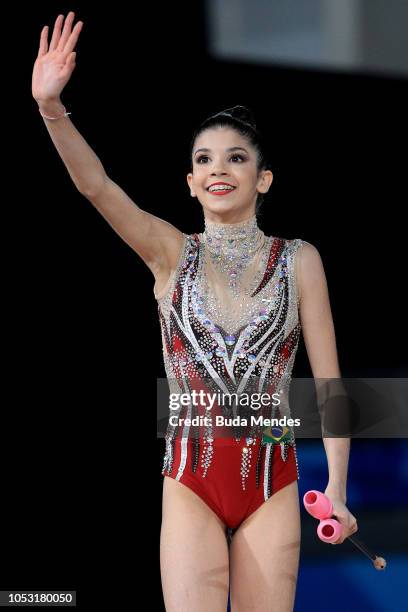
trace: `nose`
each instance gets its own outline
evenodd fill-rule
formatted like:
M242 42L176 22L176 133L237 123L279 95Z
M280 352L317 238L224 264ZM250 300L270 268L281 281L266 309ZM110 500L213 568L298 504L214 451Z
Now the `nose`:
M224 169L222 163L218 163L220 164L215 165L211 173L211 175L224 175L228 174Z
M218 175L225 175L229 173L225 170L225 163L223 157L218 157L220 158L215 159L212 167L211 176Z

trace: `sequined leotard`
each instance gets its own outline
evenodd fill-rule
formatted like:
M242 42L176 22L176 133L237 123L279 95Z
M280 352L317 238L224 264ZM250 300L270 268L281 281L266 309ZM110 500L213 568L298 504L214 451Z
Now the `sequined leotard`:
M298 313L299 303L296 276L296 254L303 241L299 239L291 240L265 235L257 225L257 219L255 215L242 222L229 224L212 223L205 219L205 231L200 234L184 235L177 267L161 294L156 296L162 336L164 363L170 391L179 393L199 388L224 393L264 391L277 392L287 397L301 329ZM271 495L299 477L295 437L292 427L269 429L270 438L263 436L265 429L255 425L242 433L241 427L218 428L213 427L215 414L233 417L237 414L236 409L216 403L211 422L204 425L169 424L166 433L166 445L162 474L178 480L195 491L217 515L229 529L235 529ZM291 417L287 400L276 408L269 407L269 416ZM176 414L191 419L202 409L191 403Z

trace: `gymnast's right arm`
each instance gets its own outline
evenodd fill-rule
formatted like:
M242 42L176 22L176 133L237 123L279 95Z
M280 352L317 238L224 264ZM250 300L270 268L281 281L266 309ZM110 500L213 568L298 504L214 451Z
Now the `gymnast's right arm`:
M47 130L77 189L87 198L128 245L143 259L157 279L164 283L171 270L175 268L183 239L183 233L169 223L139 208L116 183L107 176L100 160L75 127L68 117L63 115L64 107L60 98L60 93L68 81L75 67L75 52L73 51L83 24L80 20L71 31L74 13L69 12L62 30L64 15L59 15L56 20L50 44L48 49L48 26L44 26L41 35L38 55L34 65L32 81L32 95L37 102L42 115L59 119L44 119Z

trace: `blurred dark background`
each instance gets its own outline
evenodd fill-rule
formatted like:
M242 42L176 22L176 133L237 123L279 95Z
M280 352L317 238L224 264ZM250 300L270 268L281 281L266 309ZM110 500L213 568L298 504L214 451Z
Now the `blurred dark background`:
M208 114L239 103L251 107L270 149L275 181L258 223L265 233L306 240L317 246L326 269L342 374L349 377L406 377L406 225L402 218L406 199L406 150L407 66L402 34L407 24L403 3L375 3L374 15L365 12L368 3L344 3L351 10L322 16L317 2L292 14L280 2L266 3L219 2L136 4L120 2L107 6L76 2L45 2L10 8L4 22L9 35L4 124L10 136L5 183L12 188L3 202L5 345L1 462L3 475L1 589L76 589L78 606L87 609L94 603L123 606L147 597L158 611L162 606L159 566L159 550L163 440L155 440L156 378L165 376L152 273L74 186L51 141L31 95L31 74L43 24L52 27L57 15L74 10L84 25L77 48L77 66L62 98L74 124L101 159L108 174L143 208L189 233L204 229L200 203L189 196L186 180L189 146L193 129ZM317 540L314 520L303 512L302 552L295 610L324 610L328 598L332 609L382 611L406 609L407 519L408 444L406 439L353 440L349 471L348 506L358 519L360 536L390 563L381 576L349 542L332 548ZM300 493L326 487L327 465L321 440L299 440ZM293 376L311 376L304 345L301 341Z

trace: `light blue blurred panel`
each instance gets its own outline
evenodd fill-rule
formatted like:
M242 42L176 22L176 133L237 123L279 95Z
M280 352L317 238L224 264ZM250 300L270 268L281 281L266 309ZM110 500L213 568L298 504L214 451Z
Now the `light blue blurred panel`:
M347 612L406 612L408 605L407 579L408 575L408 556L395 556L387 557L387 567L382 571L377 571L368 559L349 557L344 557L338 562L310 562L301 558L297 588L295 608L295 612L303 612L308 609L317 612L334 612L347 610Z
M404 0L250 0L207 0L209 53L218 59L248 62L265 63L308 68L371 72L394 76L408 76L408 1Z
M408 439L383 440L379 439L360 444L358 440L352 440L349 464L347 488L348 502L355 508L371 508L382 509L388 512L394 506L408 506ZM302 496L309 489L323 490L327 484L328 472L326 454L321 440L312 444L298 439L297 444L297 451L299 467L299 491Z

